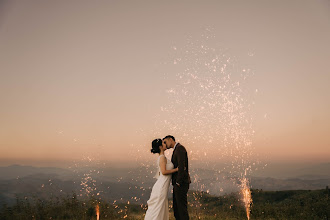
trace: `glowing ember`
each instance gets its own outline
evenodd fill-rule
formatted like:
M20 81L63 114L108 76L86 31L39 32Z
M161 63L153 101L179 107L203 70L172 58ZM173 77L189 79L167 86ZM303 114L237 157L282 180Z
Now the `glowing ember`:
M99 220L99 205L97 203L96 208L96 210L97 220Z
M249 181L245 178L243 178L241 186L242 187L241 192L243 196L243 200L245 207L247 215L247 218L250 219L250 210L252 202L252 198L250 188L248 182Z

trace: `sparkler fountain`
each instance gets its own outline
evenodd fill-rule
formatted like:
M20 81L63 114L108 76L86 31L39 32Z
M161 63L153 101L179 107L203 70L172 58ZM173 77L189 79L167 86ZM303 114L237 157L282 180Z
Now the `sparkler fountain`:
M100 219L100 211L99 204L101 199L100 194L104 191L99 191L97 183L97 179L96 179L99 174L103 172L101 168L106 163L101 163L100 159L99 151L82 155L81 161L74 161L74 165L69 167L77 176L80 181L80 193L77 195L82 198L86 198L90 199L91 205L95 210L96 218L98 220Z
M241 188L242 186L241 193L243 196L243 200L247 215L247 218L250 219L250 211L252 200L251 192L248 181L245 177L242 181Z
M97 204L96 207L96 212L97 220L99 220L99 213L100 215L99 210L99 204Z

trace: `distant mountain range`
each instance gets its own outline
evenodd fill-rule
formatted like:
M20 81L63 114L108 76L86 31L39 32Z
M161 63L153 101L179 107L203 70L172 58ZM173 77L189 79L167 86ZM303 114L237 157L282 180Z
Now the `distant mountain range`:
M59 176L63 177L66 176L70 176L72 173L72 171L65 169L53 167L40 167L26 166L16 165L13 165L5 167L0 167L0 180L6 180L24 177L37 174L51 174L55 176Z
M330 177L330 163L308 164L283 163L272 163L267 166L263 168L253 172L253 176L266 177L276 178L283 179L290 178L313 179L326 178Z
M21 198L28 197L45 199L66 196L71 196L74 192L79 197L93 196L108 200L128 200L139 203L145 203L149 197L151 189L155 181L153 169L149 167L139 167L132 169L127 168L123 169L108 167L99 168L93 167L82 167L74 169L67 169L52 167L38 167L15 165L4 167L0 167L0 205L5 204L13 204L17 195ZM271 191L305 189L323 189L327 186L330 186L330 171L330 163L301 168L296 172L293 171L290 178L282 178L266 177L261 175L249 177L251 187L255 189L261 189ZM191 190L206 191L214 195L222 195L238 190L240 181L238 177L232 176L229 171L219 173L218 171L205 169L191 169L190 173L192 178Z

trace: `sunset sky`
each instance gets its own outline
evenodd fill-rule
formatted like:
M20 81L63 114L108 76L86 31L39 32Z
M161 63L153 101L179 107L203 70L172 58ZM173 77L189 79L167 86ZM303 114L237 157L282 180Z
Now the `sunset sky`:
M136 150L148 151L154 138L166 136L171 130L155 133L155 117L161 113L161 106L169 104L167 89L179 84L175 79L175 69L166 64L173 56L173 47L184 47L188 35L193 39L199 39L206 27L210 27L218 43L236 57L237 64L254 69L254 74L245 85L254 95L252 112L255 135L253 139L256 155L271 161L330 162L330 4L329 0L217 1L128 1L122 0L100 1L54 1L34 0L26 1L0 0L0 123L0 166L17 163L32 164L55 165L61 161L78 160L84 156L97 152L100 159L107 161L133 161L128 152ZM177 133L171 133L184 143L188 143L181 135L180 128ZM189 150L194 151L199 147L185 145Z

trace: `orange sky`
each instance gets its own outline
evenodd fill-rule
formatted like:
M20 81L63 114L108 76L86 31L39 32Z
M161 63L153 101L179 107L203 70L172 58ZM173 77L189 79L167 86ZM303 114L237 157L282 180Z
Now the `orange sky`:
M255 157L267 158L267 160L330 161L330 138L328 134L330 127L330 66L330 6L328 1L251 1L247 2L217 1L161 2L145 1L138 3L134 1L11 1L0 1L0 105L0 155L5 165L25 160L67 160L80 159L85 155L94 155L97 150L100 159L112 161L130 161L129 151L135 150L147 150L153 138L164 136L173 131L167 130L155 134L155 128L162 127L154 124L154 117L160 113L160 106L169 104L167 90L177 84L172 67L163 64L172 56L172 48L185 45L187 34L197 40L205 26L212 27L217 41L237 58L239 65L252 67L255 73L246 86L257 93L254 98L253 115ZM174 135L184 143L190 143L179 129ZM198 145L189 148L196 152ZM171 76L164 79L164 73Z

